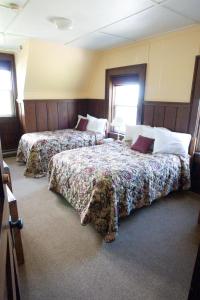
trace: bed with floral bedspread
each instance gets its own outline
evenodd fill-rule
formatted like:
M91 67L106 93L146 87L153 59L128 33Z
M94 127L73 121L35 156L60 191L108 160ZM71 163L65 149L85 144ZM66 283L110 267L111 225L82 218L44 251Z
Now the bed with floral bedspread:
M99 233L103 234L105 241L113 241L118 231L118 226L119 218L128 216L134 209L149 205L155 200L179 189L187 190L190 186L190 182L189 155L185 157L169 154L144 154L131 150L128 143L111 142L103 145L63 152L54 156L51 160L49 166L49 189L63 195L67 200L79 213L82 226L92 222Z
M102 134L89 131L80 131L73 129L65 129L63 130L49 131L32 133L28 133L23 135L20 140L17 153L17 161L26 163L25 174L26 176L37 177L41 177L46 175L48 168L48 164L52 156L63 151L76 148L95 145L104 138Z

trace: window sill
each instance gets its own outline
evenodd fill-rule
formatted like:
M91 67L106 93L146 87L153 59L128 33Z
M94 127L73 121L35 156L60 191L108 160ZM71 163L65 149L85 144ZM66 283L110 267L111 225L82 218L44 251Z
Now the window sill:
M13 120L17 119L17 116L15 115L11 116L0 116L0 122L5 122L6 121Z

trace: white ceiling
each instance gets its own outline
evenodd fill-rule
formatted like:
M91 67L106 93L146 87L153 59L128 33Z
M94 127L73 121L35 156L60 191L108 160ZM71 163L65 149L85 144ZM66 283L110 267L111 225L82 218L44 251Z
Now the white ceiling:
M100 0L26 0L0 1L0 4L6 4L13 2L23 6L20 10L16 11L0 6L0 49L16 50L27 38L36 38L59 42L66 45L91 49L102 49L107 48L130 41L132 41L174 30L200 22L200 0ZM53 16L57 16L69 18L73 21L73 27L71 30L61 31L56 29L47 19Z

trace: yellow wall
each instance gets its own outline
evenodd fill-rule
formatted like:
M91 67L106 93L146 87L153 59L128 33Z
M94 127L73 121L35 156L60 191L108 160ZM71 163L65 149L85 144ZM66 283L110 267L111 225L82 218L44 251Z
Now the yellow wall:
M26 77L27 68L29 51L29 42L27 42L23 45L23 49L15 53L16 74L17 78L17 87L18 95L17 99L18 101L22 101L24 98L24 92Z
M60 99L83 98L88 97L87 93L89 85L91 72L95 66L97 57L95 52L77 48L70 48L63 45L33 39L28 42L28 52L26 44L23 46L23 50L16 54L16 67L19 81L18 88L20 91L20 98L29 99ZM22 88L24 82L24 91L22 92ZM23 67L26 60L26 68ZM22 73L26 69L26 74Z
M156 101L188 102L190 97L195 58L200 52L200 26L192 26L192 27L176 32L166 34L159 37L147 39L142 41L130 44L125 46L112 49L102 52L99 58L99 62L92 79L91 78L90 87L88 94L89 98L96 98L103 99L105 92L105 70L108 68L145 63L147 63L147 72L145 96L145 100Z
M93 51L76 48L66 47L62 45L39 40L32 39L24 45L22 50L16 54L16 59L18 90L19 99L60 99L89 98L104 99L105 89L105 69L110 68L145 63L147 63L147 74L145 96L145 100L160 101L174 101L189 102L190 96L195 58L196 55L200 54L200 25L196 25L179 31L166 34L159 37L151 38L119 47L103 51Z

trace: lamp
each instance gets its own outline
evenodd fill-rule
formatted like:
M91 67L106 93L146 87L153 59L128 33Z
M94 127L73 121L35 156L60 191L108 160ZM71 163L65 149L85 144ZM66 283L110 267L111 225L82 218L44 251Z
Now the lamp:
M124 123L124 121L121 117L117 116L118 117L115 117L111 124L111 126L115 127L117 131L116 130L117 134L117 140L119 140L119 132L122 127L123 127Z

